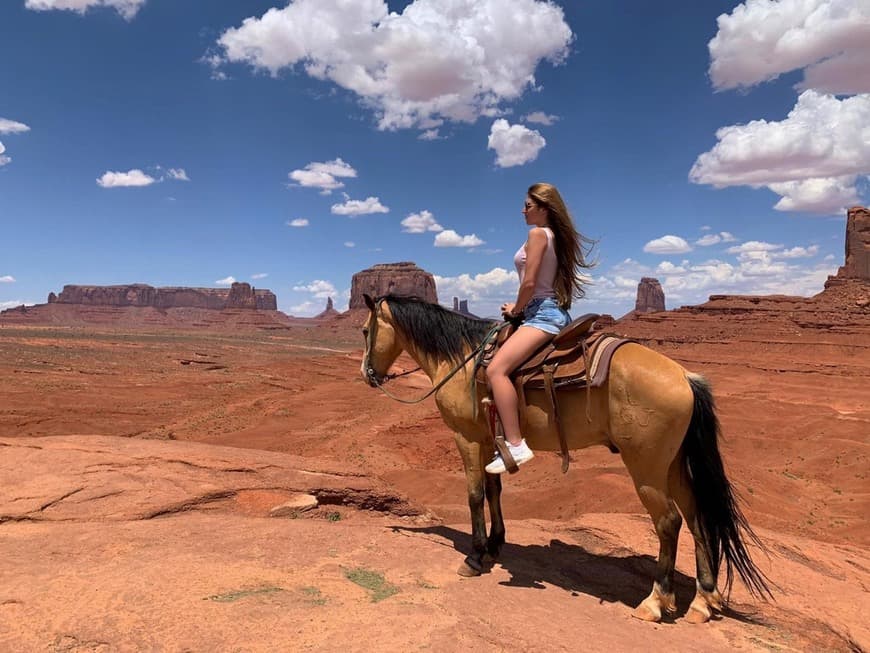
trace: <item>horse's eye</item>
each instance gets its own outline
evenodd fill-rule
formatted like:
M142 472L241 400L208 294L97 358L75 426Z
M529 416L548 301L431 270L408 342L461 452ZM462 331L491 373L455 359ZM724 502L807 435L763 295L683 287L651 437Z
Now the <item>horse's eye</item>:
M366 327L365 326L362 330L364 337L368 337L369 329Z

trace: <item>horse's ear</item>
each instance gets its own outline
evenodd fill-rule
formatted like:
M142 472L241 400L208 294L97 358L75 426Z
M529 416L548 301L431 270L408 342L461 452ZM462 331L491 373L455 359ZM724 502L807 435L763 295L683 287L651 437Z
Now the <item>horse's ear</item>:
M363 297L366 304L369 309L373 311L375 310L375 303L371 296L367 294L363 294Z

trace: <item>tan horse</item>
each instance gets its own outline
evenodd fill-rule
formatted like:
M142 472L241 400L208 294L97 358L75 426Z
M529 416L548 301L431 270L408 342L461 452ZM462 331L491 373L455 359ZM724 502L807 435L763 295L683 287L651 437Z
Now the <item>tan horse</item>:
M676 610L673 581L678 536L684 517L695 541L697 591L685 619L693 623L706 622L724 603L716 584L721 561L725 559L726 593L730 590L735 569L753 595L771 594L764 576L752 561L745 545L745 535L761 546L741 512L724 471L718 447L718 424L710 390L705 380L670 359L639 344L628 343L615 352L608 381L589 393L590 410L587 418L587 391L560 391L559 400L561 423L571 450L598 444L618 449L644 506L651 516L661 545L653 590L632 613L639 618L653 622ZM420 300L388 296L375 300L365 297L370 313L365 326L366 348L361 371L368 384L379 387L402 350L410 355L438 388L434 398L444 421L452 429L465 469L472 524L472 551L458 571L465 576L479 575L489 560L497 558L506 539L500 504L501 478L483 471L493 454L493 445L482 405L475 411L471 399L486 393L471 393L473 354L494 323L472 319ZM544 392L527 391L522 431L533 450L560 450ZM489 503L491 526L487 538L484 499Z

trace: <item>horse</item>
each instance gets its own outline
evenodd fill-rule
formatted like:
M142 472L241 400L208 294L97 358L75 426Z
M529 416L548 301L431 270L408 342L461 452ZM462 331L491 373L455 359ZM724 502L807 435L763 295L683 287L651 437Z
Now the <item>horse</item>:
M749 526L726 474L718 445L720 429L710 385L701 375L690 372L672 359L632 341L615 350L608 379L600 388L559 391L560 422L570 450L601 444L619 452L642 503L652 520L660 545L652 591L631 613L639 619L656 622L676 611L673 581L678 537L684 519L694 539L696 564L696 593L684 618L691 623L704 623L727 604L716 585L723 559L726 572L725 596L729 597L735 570L752 595L761 598L772 596L768 581L749 555L747 538L764 551L763 544ZM388 371L403 350L410 355L432 382L436 405L444 422L451 429L464 466L472 528L472 550L457 570L461 576L477 576L499 555L506 538L500 500L501 476L485 473L484 466L493 457L493 440L482 401L487 392L472 392L476 354L497 323L468 317L420 299L389 295L376 298L364 296L369 312L363 328L366 345L360 371L365 382L378 388L389 378ZM543 391L527 390L521 420L522 431L533 450L559 451L559 439L550 414L551 404ZM490 530L486 532L484 500L489 504Z

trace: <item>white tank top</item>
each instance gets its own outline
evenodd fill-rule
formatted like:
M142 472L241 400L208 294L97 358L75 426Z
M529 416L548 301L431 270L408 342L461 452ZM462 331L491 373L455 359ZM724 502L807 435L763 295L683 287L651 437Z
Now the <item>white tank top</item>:
M556 298L554 287L558 263L555 251L554 236L549 227L542 227L547 236L547 244L539 270L532 298ZM525 244L515 254L514 261L520 282L523 282L527 258Z

